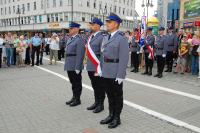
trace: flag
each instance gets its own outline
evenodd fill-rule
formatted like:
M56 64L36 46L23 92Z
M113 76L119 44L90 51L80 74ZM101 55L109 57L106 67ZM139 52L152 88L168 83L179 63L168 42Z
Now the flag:
M145 38L146 26L146 16L143 16L141 20L141 34L140 43L140 47L144 46L145 42Z

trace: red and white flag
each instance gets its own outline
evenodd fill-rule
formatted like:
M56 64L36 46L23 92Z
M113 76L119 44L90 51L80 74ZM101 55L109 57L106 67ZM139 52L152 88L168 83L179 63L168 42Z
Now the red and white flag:
M99 60L92 49L90 45L90 42L92 38L92 35L91 35L88 40L86 48L87 56L92 63L93 64L94 64L96 70L94 71L96 71L95 74L96 75L101 76L102 74L100 62Z

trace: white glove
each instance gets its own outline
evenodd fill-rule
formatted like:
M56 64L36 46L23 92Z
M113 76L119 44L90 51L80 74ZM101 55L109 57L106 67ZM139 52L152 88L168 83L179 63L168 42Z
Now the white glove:
M166 56L166 54L162 54L162 57L165 58Z
M116 81L117 81L119 85L123 82L124 79L116 78L115 82Z
M76 74L78 75L80 72L80 70L75 70Z
M140 54L139 50L137 53L138 54Z

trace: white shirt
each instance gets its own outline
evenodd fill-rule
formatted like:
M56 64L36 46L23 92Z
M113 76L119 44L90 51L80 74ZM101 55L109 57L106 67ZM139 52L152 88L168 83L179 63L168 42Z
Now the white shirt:
M56 39L57 40L51 39L50 44L50 49L55 50L60 50L59 45L59 38L57 36Z
M200 53L200 44L197 50L198 53Z
M0 48L4 47L3 46L3 42L4 42L3 38L0 38Z

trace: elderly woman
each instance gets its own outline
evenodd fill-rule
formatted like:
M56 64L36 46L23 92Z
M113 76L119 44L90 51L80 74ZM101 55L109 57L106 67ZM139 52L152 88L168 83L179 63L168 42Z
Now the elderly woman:
M53 56L55 60L55 66L58 59L58 55L59 45L59 39L57 34L55 33L54 32L50 40L50 60L49 65L52 65Z

